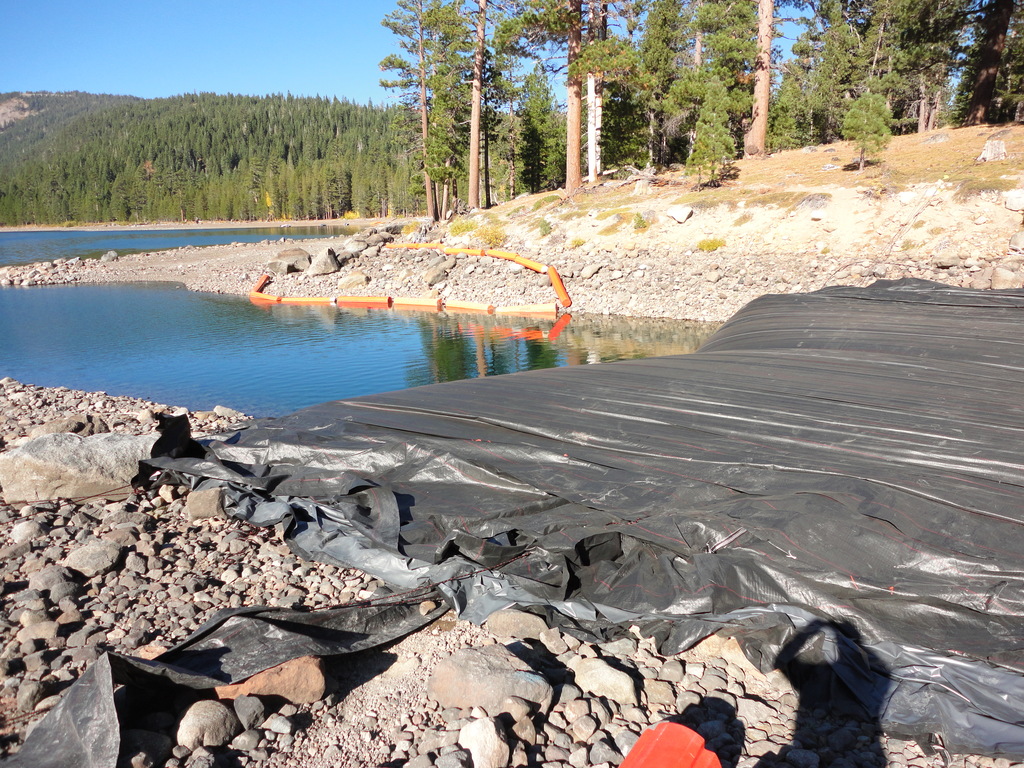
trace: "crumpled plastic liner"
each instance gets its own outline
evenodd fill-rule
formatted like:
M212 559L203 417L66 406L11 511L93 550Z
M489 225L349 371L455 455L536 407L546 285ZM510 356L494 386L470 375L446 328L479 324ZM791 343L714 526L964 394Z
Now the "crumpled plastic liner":
M438 593L426 590L417 595L312 612L260 607L221 610L185 641L152 661L108 652L89 667L31 733L19 752L4 762L6 766L29 768L115 768L121 743L114 684L124 685L123 693L141 697L141 706L157 692L178 686L201 690L247 679L255 674L301 656L326 656L352 653L385 644L427 625L449 609L445 604L422 616L419 603L432 598L440 602Z
M1024 292L959 289L915 279L759 298L740 311L695 354L571 367L436 385L324 404L260 422L204 446L178 445L149 466L199 487L225 486L232 514L257 524L281 526L293 551L312 559L360 568L401 590L435 584L462 616L479 622L496 609L519 605L572 633L611 637L635 623L673 653L714 632L736 635L748 657L766 671L777 664L800 677L801 708L817 699L837 711L852 706L890 730L952 751L1024 758L1024 594L1022 590L1024 539Z

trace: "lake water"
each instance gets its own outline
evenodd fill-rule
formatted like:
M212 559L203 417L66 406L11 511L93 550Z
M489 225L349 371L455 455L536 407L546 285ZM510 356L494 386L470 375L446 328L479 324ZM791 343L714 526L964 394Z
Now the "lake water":
M188 246L205 246L244 242L250 243L264 240L317 238L353 234L356 228L340 226L251 227L243 228L178 229L78 230L56 230L13 232L0 232L0 266L53 260L59 258L93 258L112 250L121 255L157 251Z
M9 376L27 383L135 396L192 409L209 409L220 403L257 416L278 415L321 402L451 380L549 367L692 352L717 326L706 324L625 318L577 317L561 322L490 316L346 309L324 306L253 305L246 298L192 292L172 283L126 285L68 286L0 289L0 377Z

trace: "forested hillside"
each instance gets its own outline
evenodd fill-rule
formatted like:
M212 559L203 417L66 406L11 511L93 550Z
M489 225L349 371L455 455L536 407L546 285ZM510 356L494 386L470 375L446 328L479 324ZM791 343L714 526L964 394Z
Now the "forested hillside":
M386 82L420 117L419 146L426 174L423 191L428 211L443 216L458 192L474 207L524 191L562 184L570 195L584 180L624 164L662 166L685 164L702 186L727 180L733 159L845 138L856 141L869 162L890 135L932 129L941 126L1024 120L1024 6L1017 0L628 0L591 2L581 0L401 0L384 21L405 54L386 57L380 65L394 75ZM565 107L555 107L545 73L565 84Z
M369 215L418 209L411 183L415 161L406 157L401 109L357 105L345 101L285 96L257 97L204 94L151 100L126 100L43 126L47 111L22 119L16 128L27 137L25 151L14 151L9 143L0 143L0 224L211 219L336 218L354 210Z
M463 204L482 209L524 193L562 187L569 193L615 168L686 166L699 188L727 182L737 158L850 139L860 152L860 168L876 159L891 135L988 122L1024 121L1024 3L1015 0L525 0L398 0L382 20L400 51L381 59L382 84L395 95L396 106L382 108L317 98L194 95L146 101L127 99L58 114L43 108L0 133L0 224L106 220L332 218L354 211L366 216L420 212L442 219ZM48 95L78 105L85 95Z

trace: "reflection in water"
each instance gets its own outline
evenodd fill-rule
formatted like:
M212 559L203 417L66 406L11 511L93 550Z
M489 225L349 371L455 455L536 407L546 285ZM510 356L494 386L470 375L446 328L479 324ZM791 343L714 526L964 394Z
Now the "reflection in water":
M169 284L110 285L0 289L0 373L29 383L131 395L202 410L221 403L256 415L276 415L330 400L378 393L423 384L557 366L691 352L714 330L714 326L659 320L580 316L544 319L464 314L406 312L313 305L251 304L246 298L190 292Z

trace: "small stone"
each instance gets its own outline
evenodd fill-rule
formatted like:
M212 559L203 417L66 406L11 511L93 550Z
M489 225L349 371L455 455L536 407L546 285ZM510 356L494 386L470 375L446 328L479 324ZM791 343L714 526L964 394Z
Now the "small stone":
M30 712L34 711L37 705L46 697L48 692L45 684L37 681L25 681L18 688L16 699L16 703L20 712Z
M434 761L435 768L475 768L473 762L473 758L471 754L468 750L461 748L456 749L441 755Z
M223 501L223 488L218 487L208 489L192 491L187 498L185 508L186 517L190 520L197 520L213 518L226 518Z
M234 699L233 704L234 711L240 722L242 728L246 730L251 730L266 720L267 715L265 706L262 701L258 697L250 695L240 695Z
M275 713L268 718L262 725L263 729L276 733L284 735L289 735L293 733L295 729L294 724L289 718L281 714Z
M14 543L19 544L32 541L43 537L47 531L37 520L25 520L15 525L10 532L10 537Z
M485 623L485 628L496 636L521 639L539 639L541 634L548 629L546 622L540 616L522 611L514 610L499 610L490 615Z
M189 707L178 724L177 739L178 744L192 750L202 746L223 746L241 731L241 726L233 711L219 701L201 700Z
M583 690L609 699L624 705L638 703L634 681L628 674L612 667L604 661L596 658L589 658L578 661L574 667L576 684Z
M216 688L215 693L219 699L231 699L244 695L279 696L295 704L309 704L321 700L327 690L322 658L307 656L291 660L280 665L256 674L242 682Z
M248 752L257 748L262 737L259 731L255 729L248 729L237 736L228 744L229 748L246 752Z
M124 547L104 540L95 540L71 551L63 561L63 565L82 574L87 578L91 578L104 574L113 569L120 560L124 551Z
M482 718L471 722L460 730L458 744L469 752L472 757L472 768L506 768L510 758L511 752L505 732L499 721L493 718Z

